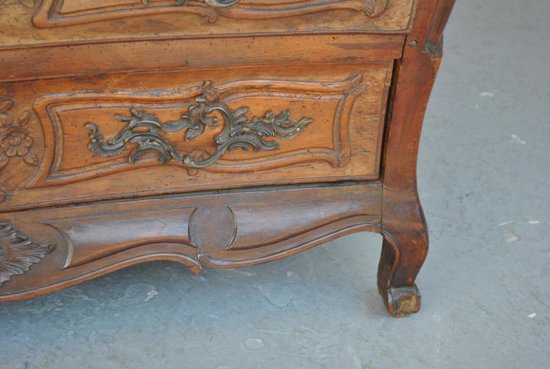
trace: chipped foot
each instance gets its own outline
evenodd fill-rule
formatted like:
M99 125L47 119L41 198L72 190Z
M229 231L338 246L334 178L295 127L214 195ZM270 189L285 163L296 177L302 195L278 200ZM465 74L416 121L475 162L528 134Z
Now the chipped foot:
M395 317L405 317L419 311L421 306L421 295L415 284L411 287L390 288L387 292L386 296L382 295L387 309L390 314Z

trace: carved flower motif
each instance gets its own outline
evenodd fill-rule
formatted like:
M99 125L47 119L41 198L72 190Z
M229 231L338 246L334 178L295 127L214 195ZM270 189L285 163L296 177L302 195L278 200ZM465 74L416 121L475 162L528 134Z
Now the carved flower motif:
M0 146L5 154L9 157L20 156L24 156L28 154L33 142L27 131L18 127L15 127L7 132L0 142Z
M23 112L16 121L9 112L15 105L14 100L7 98L0 98L0 170L7 165L10 158L21 157L26 164L33 165L37 165L38 161L37 157L31 152L33 141L28 131L25 127L30 119L30 115L29 111Z

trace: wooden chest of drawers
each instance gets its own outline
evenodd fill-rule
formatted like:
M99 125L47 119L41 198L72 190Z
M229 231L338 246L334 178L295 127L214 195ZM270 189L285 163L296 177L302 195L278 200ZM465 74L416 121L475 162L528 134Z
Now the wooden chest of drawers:
M0 1L0 301L18 300L52 292L133 264L155 260L173 260L198 273L204 268L234 268L280 259L354 231L380 232L384 238L377 285L390 314L404 316L419 310L420 296L414 282L427 254L428 236L416 188L416 156L424 112L441 57L442 33L454 0L59 0L25 1Z

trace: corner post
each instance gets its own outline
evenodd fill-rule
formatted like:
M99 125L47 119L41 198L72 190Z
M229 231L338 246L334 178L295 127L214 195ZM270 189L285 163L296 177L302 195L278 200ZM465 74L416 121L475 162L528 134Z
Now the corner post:
M427 227L418 195L416 177L416 165L422 126L428 102L441 60L442 50L443 31L454 4L455 0L417 0L417 8L413 29L406 39L403 56L396 64L394 80L396 81L393 91L386 134L386 144L383 156L382 178L383 182L383 200L381 232L384 238L378 274L378 289L390 315L400 317L420 311L421 297L415 284L415 280L423 264L428 252L428 236Z

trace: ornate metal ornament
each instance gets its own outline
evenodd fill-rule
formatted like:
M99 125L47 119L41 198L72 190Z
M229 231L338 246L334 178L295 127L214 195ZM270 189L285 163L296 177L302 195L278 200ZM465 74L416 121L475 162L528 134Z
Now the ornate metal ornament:
M242 107L234 111L222 102L216 102L217 94L209 80L201 89L202 93L181 117L181 119L175 121L161 122L157 116L142 110L132 108L129 116L116 116L117 120L126 124L124 128L112 138L105 140L97 125L93 123L89 123L84 126L90 130L90 141L88 146L91 151L103 157L112 157L120 154L128 149L128 144L136 144L137 148L132 150L129 157L129 162L134 163L140 159L148 152L158 152L159 160L163 163L174 160L191 169L200 169L212 164L224 155L226 151L230 151L236 148L273 151L280 146L272 138L290 139L296 136L314 121L310 118L302 118L295 122L290 119L290 111L284 111L276 115L270 111L260 118L255 117L250 121L246 115L249 111L249 107ZM217 119L212 113L218 113L223 117L223 131L215 137L216 150L212 153L200 150L189 153L179 153L174 147L161 133L184 131L184 140L189 141L203 134L206 128L216 123Z
M35 242L27 236L14 228L9 223L0 223L0 287L5 282L10 281L13 276L23 274L27 272L33 264L40 262L46 255L54 249L55 245L42 245Z

